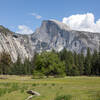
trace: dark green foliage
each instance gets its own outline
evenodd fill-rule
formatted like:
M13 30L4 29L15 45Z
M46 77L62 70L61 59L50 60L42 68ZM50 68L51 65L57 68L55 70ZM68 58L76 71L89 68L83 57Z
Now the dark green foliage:
M90 49L88 47L87 50L87 54L85 57L84 54L82 52L79 54L75 53L77 52L71 53L73 52L68 51L65 49L63 50L58 54L60 58L60 60L65 62L66 66L66 75L70 76L85 75L100 75L100 53L99 53L95 50L93 54L90 53Z
M85 70L85 75L91 75L91 66L92 68L91 61L92 58L89 47L87 50L87 54L85 58L85 66L84 64Z
M64 48L61 52L57 52L53 50L50 52L46 52L46 51L39 54L35 53L34 57L31 60L31 61L27 58L23 61L21 61L21 59L18 55L17 61L14 63L12 63L11 58L9 54L5 52L2 52L0 55L0 74L4 74L21 75L32 75L33 73L33 78L38 78L55 77L64 77L65 75L70 76L87 75L100 75L100 52L98 52L95 50L91 55L90 50L88 47L86 56L85 57L83 53L78 54L75 52L68 51L65 49Z
M17 61L13 64L11 71L11 74L19 75L23 75L24 73L24 67L21 61L21 59L18 55Z
M85 58L82 52L80 53L82 54L78 54L78 66L80 74L81 75L85 74L84 73L84 64Z
M65 74L65 66L64 62L60 61L60 60L57 54L53 52L44 52L42 53L37 55L36 58L35 63L35 67L34 72L35 70L34 75L35 75L40 73L48 77L48 76L52 76L59 75L57 76L61 75L61 76Z
M29 75L32 74L33 70L33 66L31 62L27 57L24 61L24 65L23 63L24 69L24 73L25 75Z
M66 66L66 75L71 76L75 76L80 74L79 70L78 66L79 68L78 54L76 52L72 53L71 51L67 51L65 48L63 51L61 51L59 55L61 60L65 62Z
M17 60L13 65L11 69L11 73L9 74L20 75L31 75L33 71L33 65L31 65L31 60L30 62L28 58L27 58L23 61L25 62L22 62L20 57L18 56Z
M100 75L100 53L99 53L95 50L93 55L92 58L92 74L95 75Z
M5 52L2 52L0 56L0 74L9 74L10 69L12 61L11 62L11 58L9 54Z

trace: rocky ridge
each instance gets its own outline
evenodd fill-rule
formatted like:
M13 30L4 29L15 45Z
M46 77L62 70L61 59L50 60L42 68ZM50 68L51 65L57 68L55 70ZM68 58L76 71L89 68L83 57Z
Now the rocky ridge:
M77 53L84 52L85 55L86 53L87 47L89 47L92 53L95 49L99 50L100 33L95 33L80 31L71 30L68 26L58 21L54 20L44 20L41 25L40 28L36 29L36 30L33 34L27 35L23 35L11 32L11 31L1 26L0 27L0 52L4 51L9 53L10 54L13 61L16 61L18 55L24 60L26 57L31 59L34 54L34 52L40 52L45 51L43 50L49 51L53 49L59 52L60 51L64 48L71 51L76 51Z

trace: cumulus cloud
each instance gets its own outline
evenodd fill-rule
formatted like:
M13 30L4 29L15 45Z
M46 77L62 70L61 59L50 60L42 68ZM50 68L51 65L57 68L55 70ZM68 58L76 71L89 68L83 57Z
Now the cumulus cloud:
M74 30L85 31L96 32L100 32L100 19L98 19L95 23L95 18L93 14L92 13L88 13L86 14L78 14L67 17L64 17L62 21L64 23L68 25L68 27L69 25L71 29L72 28Z
M18 31L15 33L25 34L29 34L33 33L33 30L28 27L29 26L23 25L19 25L18 27Z
M34 13L29 14L33 16L37 19L41 19L43 17L35 13Z

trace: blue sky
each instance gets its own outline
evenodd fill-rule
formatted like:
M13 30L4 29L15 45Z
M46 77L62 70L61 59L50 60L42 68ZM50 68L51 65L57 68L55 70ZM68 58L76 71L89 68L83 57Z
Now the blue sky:
M100 17L100 0L0 0L0 24L5 26L12 30L13 32L19 31L18 28L19 25L23 25L27 26L32 30L34 31L37 27L39 27L43 19L44 20L51 19L55 19L61 21L64 17L68 17L72 15L81 14L92 13L95 17L95 21L99 19Z

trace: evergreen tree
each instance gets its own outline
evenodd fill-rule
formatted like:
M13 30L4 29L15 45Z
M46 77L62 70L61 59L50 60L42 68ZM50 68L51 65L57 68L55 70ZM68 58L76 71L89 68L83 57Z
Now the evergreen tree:
M71 76L72 74L73 67L74 63L74 59L73 55L71 51L68 51L66 55L65 64L66 62L66 74Z
M11 58L10 55L6 52L2 52L0 56L0 73L3 74L9 74L10 69L12 61L11 62Z
M30 60L27 58L25 58L23 66L24 66L23 71L24 69L24 74L27 75L31 75L33 71L33 65L32 65Z
M91 75L91 68L92 70L91 65L91 59L92 57L90 52L90 48L87 48L87 54L85 60L85 66L84 64L85 70L85 75Z
M81 54L78 54L78 68L81 76L82 75L84 74L84 62L85 60L84 55L81 51Z
M67 51L65 47L60 53L59 51L59 56L61 61L65 61L67 58Z
M74 63L78 68L79 64L78 66L79 62L78 59L78 55L75 51L73 54L74 59Z
M23 71L24 67L23 64L19 55L18 54L17 60L13 65L11 69L11 74L18 75L23 75L24 73L24 69Z
M93 54L92 61L92 74L95 75L100 75L100 56L98 52L97 51L96 49Z

